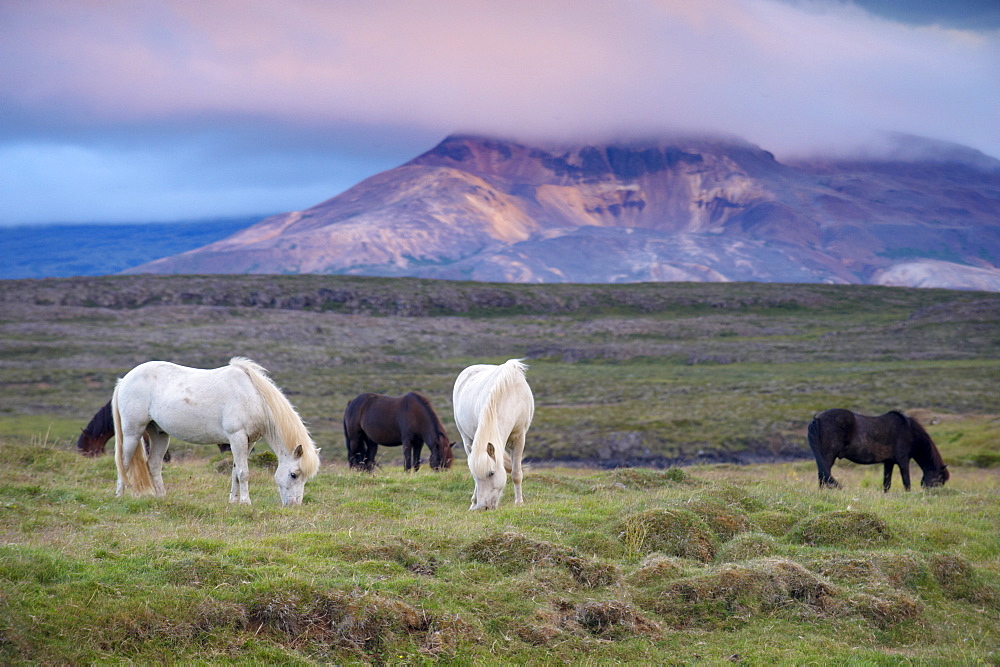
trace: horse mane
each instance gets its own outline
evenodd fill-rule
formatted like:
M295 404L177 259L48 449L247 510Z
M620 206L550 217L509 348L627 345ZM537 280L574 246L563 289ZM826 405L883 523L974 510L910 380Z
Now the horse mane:
M93 417L83 430L92 437L97 437L107 433L113 433L114 429L114 425L111 402L109 400Z
M305 426L293 405L288 400L280 389L270 378L266 369L246 357L233 357L228 365L239 368L246 373L263 400L268 420L266 437L270 445L279 440L288 454L292 454L295 444L301 444L303 451L299 464L302 472L310 480L318 471L320 462L317 449Z
M506 438L500 438L498 432L499 410L499 397L507 393L518 380L523 381L528 366L520 360L512 359L497 367L497 377L491 388L481 414L469 457L469 464L475 477L479 478L487 476L494 464L504 465L510 457L504 450L506 445ZM486 445L493 442L496 453L503 454L503 460L496 460L491 465Z
M935 470L939 470L945 467L944 461L932 439L923 426L915 419L904 415L910 430L914 445L912 454L914 458L923 469L931 468Z
M410 392L409 394L425 408L428 414L432 419L433 424L436 434L439 438L443 437L447 440L447 434L442 423L433 408L429 400L424 396L417 392Z

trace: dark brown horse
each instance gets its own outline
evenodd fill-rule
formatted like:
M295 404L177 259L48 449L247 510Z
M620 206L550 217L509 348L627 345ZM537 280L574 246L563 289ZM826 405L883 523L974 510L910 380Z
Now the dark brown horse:
M80 453L86 456L95 457L103 454L108 440L114 436L114 425L110 400L97 412L80 434L76 446ZM149 435L143 434L143 442L148 452L149 446ZM223 452L230 450L229 444L218 444L219 450ZM164 461L170 461L170 455L169 451L164 454Z
M419 469L421 448L426 443L430 451L429 465L435 470L451 467L453 458L452 445L444 428L428 400L418 393L412 392L399 397L394 397L372 393L361 394L350 402L345 411L343 423L350 467L371 471L375 465L378 446L403 446L404 466L406 471Z
M909 462L912 457L923 470L922 487L942 486L951 477L937 448L924 428L915 420L898 411L892 411L876 417L858 414L844 409L830 409L815 416L808 428L808 442L817 463L820 487L841 487L831 474L832 465L838 457L862 464L884 463L883 489L889 492L893 467L898 465L905 490L910 490Z

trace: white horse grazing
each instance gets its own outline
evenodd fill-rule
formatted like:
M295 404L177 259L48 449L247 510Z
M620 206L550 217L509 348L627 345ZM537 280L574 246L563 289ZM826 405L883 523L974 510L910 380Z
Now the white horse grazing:
M248 455L252 445L263 436L277 456L278 464L274 477L284 506L301 504L306 481L314 476L319 468L318 450L294 408L261 366L248 359L234 356L228 366L215 369L196 369L161 361L150 361L137 366L117 382L112 399L112 409L116 436L115 455L118 474L116 496L121 496L127 486L138 493L166 494L162 477L162 464L170 436L196 444L229 443L234 460L230 501L250 505ZM149 458L139 443L144 431L150 440Z
M522 483L522 459L526 433L533 417L534 409L533 396L525 378L526 365L519 360L511 359L500 365L473 365L462 371L456 380L453 393L455 420L468 456L468 464L475 481L470 510L496 509L507 482L506 471L510 471L515 488L515 504L523 504ZM511 454L507 454L505 447L511 445Z

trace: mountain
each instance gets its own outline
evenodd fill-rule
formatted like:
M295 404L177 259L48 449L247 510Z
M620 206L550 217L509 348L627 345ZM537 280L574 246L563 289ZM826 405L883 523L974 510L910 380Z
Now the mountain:
M527 144L481 136L455 135L402 166L371 177L338 196L304 211L279 214L212 244L130 269L134 273L325 273L525 282L743 281L896 284L1000 291L1000 161L966 148L909 137L896 138L900 148L877 158L819 159L783 164L767 151L736 138L676 137L656 140L567 145Z

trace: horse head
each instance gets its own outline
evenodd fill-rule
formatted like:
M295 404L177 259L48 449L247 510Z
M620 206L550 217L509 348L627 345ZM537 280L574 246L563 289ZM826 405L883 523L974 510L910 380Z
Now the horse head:
M81 454L86 456L93 457L99 456L103 454L108 437L96 437L92 435L85 430L81 430L81 434L77 440L76 447Z
M498 459L493 443L487 443L485 452L480 451L478 456L475 452L469 460L469 465L475 481L475 488L471 510L481 510L496 509L499 503L507 482L507 476L502 459Z
M279 491L281 502L283 506L301 505L304 493L304 488L306 481L315 475L316 468L309 465L303 467L303 447L300 443L294 450L291 456L280 456L274 479ZM315 449L317 455L320 449Z
M926 471L923 476L921 482L921 487L934 487L943 486L946 481L950 479L950 474L945 465L940 468Z
M447 436L442 434L435 446L430 447L429 464L433 470L438 471L445 469L450 469L453 463L454 456L452 450L455 444L454 442L448 442Z

